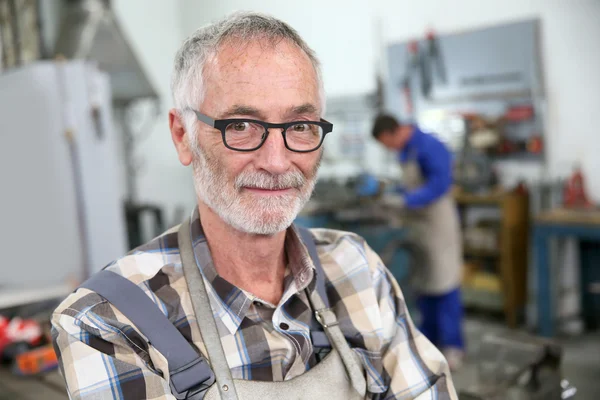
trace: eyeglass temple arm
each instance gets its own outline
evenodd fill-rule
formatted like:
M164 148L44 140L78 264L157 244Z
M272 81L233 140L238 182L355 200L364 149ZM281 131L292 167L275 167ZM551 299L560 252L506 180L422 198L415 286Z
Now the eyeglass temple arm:
M212 127L214 127L215 121L215 120L199 112L200 111L193 110L197 117L201 122L203 122Z
M333 124L330 122L322 118L320 118L320 122L328 124L327 131L326 129L325 134L330 133L333 129Z

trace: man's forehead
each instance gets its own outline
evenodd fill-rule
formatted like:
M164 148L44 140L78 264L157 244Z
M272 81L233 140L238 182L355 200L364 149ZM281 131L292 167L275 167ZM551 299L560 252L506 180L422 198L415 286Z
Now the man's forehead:
M320 108L318 80L315 69L307 55L299 47L288 41L282 40L275 42L257 40L244 44L234 42L222 44L217 52L205 69L206 101L213 103L221 103L218 108L223 112L236 105L251 106L258 108L270 107L268 102L276 102L281 111L311 103L316 108Z
M256 77L261 78L259 73L267 74L282 80L298 78L303 78L307 79L316 78L316 72L308 56L298 47L286 40L275 42L263 40L255 40L245 43L239 43L239 41L228 41L220 45L215 55L206 65L205 74L219 79L220 82L227 81L227 78L234 78L238 80L250 79Z
M265 56L276 55L281 58L296 61L300 60L310 63L308 55L299 47L294 43L288 39L264 38L258 38L246 40L240 38L232 38L224 40L217 48L213 60L218 65L224 66L234 64L239 64L256 61L256 58L260 59Z

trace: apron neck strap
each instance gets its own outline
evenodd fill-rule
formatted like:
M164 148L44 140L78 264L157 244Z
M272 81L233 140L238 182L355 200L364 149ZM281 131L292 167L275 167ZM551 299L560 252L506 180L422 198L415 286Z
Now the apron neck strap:
M224 400L238 400L233 380L223 349L217 327L210 304L209 297L201 274L197 264L193 248L191 230L190 219L186 218L179 228L178 235L178 241L185 279L187 284L198 327L207 352L212 367L215 375L221 399Z
M324 271L318 255L313 235L311 233L307 228L296 226L294 226L298 232L307 250L315 268L316 281L316 285L310 296L312 303L312 297L317 296L321 298L316 302L319 303L320 307L315 306L315 310L323 308L330 308L330 306L326 291Z

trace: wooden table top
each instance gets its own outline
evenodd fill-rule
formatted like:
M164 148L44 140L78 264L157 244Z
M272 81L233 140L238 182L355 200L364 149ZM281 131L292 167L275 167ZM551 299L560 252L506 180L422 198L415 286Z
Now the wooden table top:
M600 228L600 209L580 210L560 208L556 209L545 211L537 215L534 219L536 223L553 224L560 224L579 225L596 226Z

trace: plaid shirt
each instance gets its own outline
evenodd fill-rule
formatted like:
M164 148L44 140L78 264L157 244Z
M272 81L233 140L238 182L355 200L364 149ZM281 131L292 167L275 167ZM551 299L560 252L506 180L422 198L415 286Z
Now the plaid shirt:
M457 399L446 361L438 350L416 329L409 315L399 286L379 258L361 237L350 233L324 229L312 229L321 262L325 271L328 297L346 339L359 356L366 371L368 399ZM196 211L192 224L193 245L205 282L225 353L233 378L267 381L281 381L290 379L303 373L316 363L308 333L312 315L305 289L314 287L314 265L294 228L288 229L285 245L289 263L284 282L284 294L278 305L271 304L229 283L217 274ZM52 318L54 344L71 399L174 399L168 387L169 367L164 356L157 351L126 317L99 295L87 289L79 289L68 297L55 311ZM207 354L197 324L183 272L177 242L177 229L173 229L106 267L129 279L146 293L189 342L201 352Z

